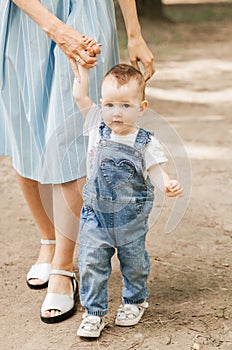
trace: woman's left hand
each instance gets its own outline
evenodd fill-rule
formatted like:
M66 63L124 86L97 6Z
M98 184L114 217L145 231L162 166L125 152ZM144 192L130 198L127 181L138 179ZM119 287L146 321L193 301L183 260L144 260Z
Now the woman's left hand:
M95 41L95 40L84 35L83 35L73 28L62 22L59 22L59 26L55 27L55 30L47 34L57 43L57 44L67 57L69 60L72 68L77 79L79 75L77 63L89 69L94 67L97 62L97 55L101 52L101 48ZM90 43L84 39L86 38L90 39L91 43Z
M132 65L139 70L140 70L138 63L140 61L144 68L144 77L145 81L146 81L151 78L155 71L155 67L154 58L151 52L147 46L142 36L143 35L141 35L130 38L128 38L128 49L130 60Z

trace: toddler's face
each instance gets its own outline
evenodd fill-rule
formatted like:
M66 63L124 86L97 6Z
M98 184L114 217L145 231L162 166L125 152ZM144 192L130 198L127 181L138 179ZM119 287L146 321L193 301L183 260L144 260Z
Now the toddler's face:
M119 85L116 79L112 77L108 77L103 81L102 88L102 98L101 102L102 106L102 113L103 119L107 126L111 129L113 133L117 134L124 135L135 132L137 128L136 125L138 119L139 113L147 107L147 101L142 101L142 93L140 89L136 80L132 79L127 83L123 85Z

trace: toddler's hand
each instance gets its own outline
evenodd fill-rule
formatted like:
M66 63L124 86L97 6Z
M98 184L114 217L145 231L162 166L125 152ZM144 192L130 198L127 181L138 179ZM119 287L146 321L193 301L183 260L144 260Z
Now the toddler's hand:
M172 197L183 196L183 190L184 190L178 182L177 180L170 180L168 186L165 187L165 192L168 197Z
M96 56L96 55L101 53L101 44L97 43L96 42L95 40L85 35L82 35L82 41L87 45L87 49L86 50L89 56L92 57Z

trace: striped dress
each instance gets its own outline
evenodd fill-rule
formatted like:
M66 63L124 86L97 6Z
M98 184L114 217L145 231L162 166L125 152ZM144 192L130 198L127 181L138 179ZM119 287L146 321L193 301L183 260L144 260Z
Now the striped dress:
M20 175L43 183L64 183L85 176L86 172L86 164L85 160L87 141L82 134L83 119L73 99L72 94L73 73L68 60L64 54L29 17L20 10L11 0L0 1L0 91L0 155L12 155L13 166ZM91 98L97 103L100 97L100 88L102 76L119 61L114 7L113 0L41 0L42 4L64 22L75 28L81 33L91 36L98 42L102 44L102 52L98 57L98 62L96 67L90 70L90 84L89 93Z

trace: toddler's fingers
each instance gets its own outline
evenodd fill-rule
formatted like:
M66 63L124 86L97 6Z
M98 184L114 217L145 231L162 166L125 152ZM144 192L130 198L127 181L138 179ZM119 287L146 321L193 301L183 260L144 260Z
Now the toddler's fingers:
M101 53L101 46L103 45L96 43L92 46L91 47L92 51L93 49L94 55L97 55Z
M178 185L176 186L168 186L167 188L170 192L174 192L179 190L180 186Z
M171 189L170 187L167 187L166 195L169 197L182 197L183 195L184 188L182 187L178 184L178 186L175 186L177 187Z
M94 57L99 54L101 53L101 48L102 44L96 42L93 38L83 35L82 38L83 41L85 45L87 45L86 49L85 50L88 54L90 57Z
M169 183L169 187L173 187L177 185L178 185L178 181L176 180L170 180Z
M182 197L183 195L184 188L182 187L177 190L173 192L176 196Z
M99 54L101 53L101 46L103 45L95 43L93 46L88 46L88 49L87 47L86 51L89 55L90 57L94 57Z

